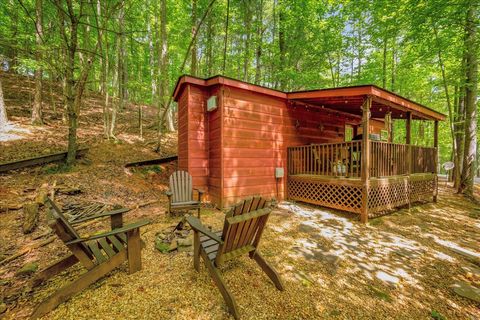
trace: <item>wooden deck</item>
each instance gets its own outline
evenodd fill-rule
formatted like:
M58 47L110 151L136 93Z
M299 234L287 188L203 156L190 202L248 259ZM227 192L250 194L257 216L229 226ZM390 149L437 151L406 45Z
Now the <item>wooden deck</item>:
M371 141L368 184L361 176L361 164L358 153L361 148L361 142L352 142L333 144L300 146L289 148L288 169L288 198L294 200L351 212L361 214L363 202L367 204L367 211L369 216L374 216L392 209L410 204L417 201L428 201L433 199L437 191L437 178L435 170L436 148L422 147Z

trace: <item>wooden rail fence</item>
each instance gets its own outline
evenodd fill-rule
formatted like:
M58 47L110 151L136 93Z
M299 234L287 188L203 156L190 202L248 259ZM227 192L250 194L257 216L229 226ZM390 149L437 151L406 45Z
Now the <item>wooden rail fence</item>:
M361 177L361 159L362 141L351 141L351 142L316 144L301 146L289 147L287 151L288 153L288 175L294 175L305 174L338 177L346 177L357 178ZM437 156L437 149L432 147L424 147L411 145L390 143L378 141L370 141L370 177L382 177L420 173L435 173L435 159Z

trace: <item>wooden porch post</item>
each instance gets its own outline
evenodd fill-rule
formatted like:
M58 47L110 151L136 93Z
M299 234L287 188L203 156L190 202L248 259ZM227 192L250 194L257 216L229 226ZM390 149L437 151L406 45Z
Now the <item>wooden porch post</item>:
M372 101L371 96L367 96L365 102L363 106L362 121L362 143L361 168L362 190L362 197L361 220L362 223L368 223L368 200L369 182L370 160L369 128L369 124L371 101Z
M438 135L439 123L437 119L434 123L434 146L435 150L434 165L434 184L435 182L434 190L433 201L437 203L438 189L438 156L439 158L438 149Z
M411 126L412 116L411 112L407 112L406 121L406 141L405 141L407 145L407 178L406 185L408 201L408 207L410 210L411 204L411 200L410 179L410 175L412 172L412 158L411 137Z

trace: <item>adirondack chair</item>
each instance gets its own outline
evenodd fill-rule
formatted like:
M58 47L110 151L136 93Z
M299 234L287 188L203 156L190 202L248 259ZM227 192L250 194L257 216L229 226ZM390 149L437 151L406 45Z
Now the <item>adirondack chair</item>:
M227 288L218 268L227 261L248 253L250 258L254 259L279 290L283 291L284 287L278 273L266 262L257 249L265 226L271 211L271 208L265 208L266 200L260 197L256 197L242 201L233 207L227 214L225 219L223 231L213 232L208 229L201 224L200 220L192 216L188 216L186 219L194 231L194 267L197 272L199 271L199 263L200 255L203 259L208 271L221 293L230 311L235 319L239 319L238 309L235 301L232 295Z
M71 252L68 256L54 263L43 270L33 279L33 286L37 285L79 262L85 267L88 271L72 282L61 288L37 306L31 316L32 320L38 318L54 309L59 305L101 278L124 262L128 260L129 274L141 270L141 249L142 245L140 236L139 228L148 224L149 220L143 220L123 226L122 217L123 213L130 209L120 209L79 220L75 223L98 218L110 216L112 230L86 238L81 238L56 205L51 199L47 199L46 205L50 210L51 218L49 225L57 235L65 244Z
M169 181L170 187L166 194L168 198L169 202L168 209L168 213L172 215L172 211L181 210L192 210L196 209L197 211L198 218L200 218L200 209L202 196L204 192L202 190L192 187L192 177L188 172L184 171L176 171L170 176ZM193 200L193 190L197 190L198 194L198 200Z

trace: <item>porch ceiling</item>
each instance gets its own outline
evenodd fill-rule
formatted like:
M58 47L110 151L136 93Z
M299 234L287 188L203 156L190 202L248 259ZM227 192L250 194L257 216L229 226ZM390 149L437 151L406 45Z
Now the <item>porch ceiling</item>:
M288 99L293 102L298 101L313 106L322 107L361 116L362 112L361 107L367 95L372 96L371 114L372 118L383 118L387 112L391 112L394 119L405 119L408 112L412 112L412 119L433 120L437 120L444 121L446 116L427 107L407 99L388 91L372 85L338 88L315 90L310 91L294 92L287 94Z

